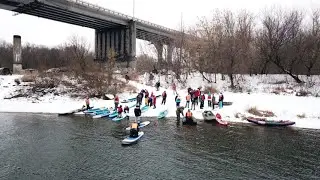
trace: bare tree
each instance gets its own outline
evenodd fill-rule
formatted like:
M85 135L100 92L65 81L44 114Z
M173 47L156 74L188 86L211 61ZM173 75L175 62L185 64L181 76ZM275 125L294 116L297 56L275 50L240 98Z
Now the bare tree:
M312 23L309 27L308 25L306 32L305 30L304 48L306 55L303 59L303 63L307 71L306 75L310 76L312 71L319 61L320 59L320 11L318 10L317 10L313 12L312 17Z
M66 44L65 49L67 58L68 56L68 61L73 62L72 64L72 68L76 71L80 71L79 73L85 72L87 70L89 57L90 57L89 46L85 39L76 36L72 36L70 39L70 41Z
M288 57L288 53L294 53L293 49L300 48L300 41L299 37L300 35L301 25L303 17L301 13L297 11L292 11L288 13L278 10L279 11L274 11L270 14L265 15L263 19L263 28L259 30L258 37L258 41L257 45L259 50L260 56L266 63L271 62L275 64L282 71L287 74L291 76L296 82L300 83L302 82L297 75L294 74L292 66L297 62L297 57Z
M13 55L12 48L12 44L7 43L3 41L1 42L0 43L0 67L7 67L11 69L12 69Z

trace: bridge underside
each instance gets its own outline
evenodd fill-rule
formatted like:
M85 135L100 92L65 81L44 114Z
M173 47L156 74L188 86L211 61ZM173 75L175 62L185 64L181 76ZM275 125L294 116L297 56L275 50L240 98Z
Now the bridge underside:
M136 54L136 38L148 41L156 45L159 55L159 60L162 60L162 50L158 47L163 47L163 44L172 44L174 38L176 38L175 34L152 25L144 23L141 21L133 21L126 18L105 12L71 1L63 0L0 0L0 8L16 12L18 14L26 14L52 20L94 29L95 29L95 51L97 60L106 60L111 56L110 52L114 51L118 60L131 60L135 58Z
M0 3L0 8L9 10L13 11L17 13L26 14L39 17L61 22L99 30L111 29L120 28L128 28L128 22L124 23L114 22L111 20L106 20L101 16L85 13L81 11L81 7L71 7L69 3L68 6L62 6L58 4L55 4L49 1L38 1L28 0L31 1L27 4L23 4L15 1L7 0L2 0ZM160 41L167 42L172 40L171 37L168 37L167 34L149 31L144 28L140 28L137 25L137 38L148 41Z

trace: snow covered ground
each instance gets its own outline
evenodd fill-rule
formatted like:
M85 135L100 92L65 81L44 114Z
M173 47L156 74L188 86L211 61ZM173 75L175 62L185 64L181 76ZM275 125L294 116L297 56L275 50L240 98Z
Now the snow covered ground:
M320 99L312 96L304 97L297 97L294 92L302 90L308 90L314 94L317 93L320 81L318 77L313 77L313 82L314 86L310 88L303 86L297 86L287 77L283 75L273 75L269 76L256 76L252 77L246 76L240 83L243 87L243 93L235 93L227 91L228 81L221 81L219 76L217 83L211 86L224 93L225 101L230 101L234 104L230 106L225 106L221 109L215 109L214 112L219 112L224 120L231 122L239 122L248 123L240 117L235 115L239 113L245 116L253 116L246 111L252 107L258 107L256 109L272 111L277 116L273 119L291 120L296 122L295 127L306 128L320 129L320 112L318 107L320 106ZM16 86L14 80L22 76L12 75L14 76L0 76L0 112L21 112L44 113L61 113L70 111L81 107L84 103L84 99L73 99L69 97L61 96L55 96L51 94L43 96L37 101L25 98L3 99L8 96L16 90L26 86ZM143 83L145 77L141 77L139 82L132 81L128 82L139 89L147 89L157 95L161 94L165 89L168 95L166 106L160 105L162 97L157 99L157 109L150 108L147 112L143 113L143 116L150 117L155 117L163 110L168 109L169 112L167 117L175 117L175 96L168 83L164 81L165 77L160 77L162 87L159 91L155 91L155 88L148 86ZM189 76L186 87L196 88L200 86L205 87L207 83L203 79L200 75ZM95 107L113 107L113 100L105 100L91 99L91 104ZM183 100L181 104L185 106L185 97L188 91L181 84L177 83L178 93ZM208 109L206 100L205 108L201 111L198 106L194 112L194 117L200 120L203 119L201 114L203 110ZM119 96L121 101L125 99L131 98L136 96L136 94L124 93ZM282 86L286 91L278 95L269 93ZM133 116L133 108L128 115ZM304 116L304 118L299 118L298 115Z

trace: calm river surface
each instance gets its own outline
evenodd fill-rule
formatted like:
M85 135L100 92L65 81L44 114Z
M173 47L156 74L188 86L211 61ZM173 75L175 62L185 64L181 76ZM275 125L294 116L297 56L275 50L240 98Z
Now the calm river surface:
M299 129L281 128L267 128L251 125L237 124L227 128L205 123L202 123L196 127L179 126L174 119L160 120L146 118L141 120L150 120L151 124L143 129L145 135L137 144L129 146L122 146L121 141L126 135L124 130L128 122L117 123L103 119L94 120L84 117L59 117L55 115L15 114L0 114L0 179L20 179L24 180L31 179L59 179L144 179L148 180L157 179L280 179L320 179L320 131Z

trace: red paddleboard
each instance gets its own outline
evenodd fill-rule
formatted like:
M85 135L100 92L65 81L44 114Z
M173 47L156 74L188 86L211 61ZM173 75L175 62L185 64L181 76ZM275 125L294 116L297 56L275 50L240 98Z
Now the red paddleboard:
M220 114L218 112L216 115L216 121L221 125L227 126L228 124L228 122L222 120L222 118Z

